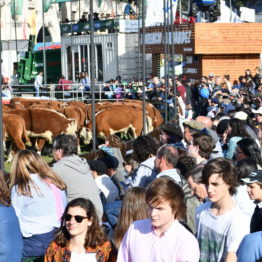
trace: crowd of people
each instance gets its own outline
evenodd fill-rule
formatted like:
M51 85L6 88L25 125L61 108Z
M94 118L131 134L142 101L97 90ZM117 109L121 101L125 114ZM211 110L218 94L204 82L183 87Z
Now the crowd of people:
M0 228L4 241L0 245L0 261L24 261L36 256L35 261L56 262L100 261L137 262L167 261L210 262L226 261L251 262L262 261L262 158L261 154L262 130L261 78L247 70L239 83L230 84L229 76L221 77L211 74L194 87L182 76L176 79L177 96L181 98L181 105L185 113L162 125L158 132L137 137L128 148L123 149L123 143L117 135L111 135L100 145L96 159L90 160L77 154L77 139L70 135L60 135L55 138L53 144L53 160L49 165L35 152L27 150L18 151L13 161L10 173L0 177L0 203L2 222ZM147 88L147 96L151 99L159 97L155 92L157 88L165 90L164 84L153 77Z
M190 119L199 115L208 116L213 119L219 113L227 114L233 110L241 104L248 104L253 100L253 108L258 106L260 98L259 94L261 90L261 79L260 68L256 67L253 76L248 68L238 79L230 82L230 75L216 76L212 73L207 76L202 76L200 81L190 79L185 75L181 75L175 78L175 82L173 85L173 78L169 77L158 77L151 74L146 78L145 87L145 99L156 104L160 110L163 106L166 102L171 110L178 105L180 114L178 118ZM121 75L114 79L104 82L102 98L107 99L143 99L143 81L135 77L129 83L121 80Z

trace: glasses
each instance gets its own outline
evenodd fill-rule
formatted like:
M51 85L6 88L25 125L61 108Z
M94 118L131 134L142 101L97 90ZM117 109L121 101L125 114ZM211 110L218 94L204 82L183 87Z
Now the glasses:
M74 216L69 214L68 214L64 215L65 222L66 221L71 221L72 217L74 218L77 223L80 223L85 219L89 217L86 217L78 215Z

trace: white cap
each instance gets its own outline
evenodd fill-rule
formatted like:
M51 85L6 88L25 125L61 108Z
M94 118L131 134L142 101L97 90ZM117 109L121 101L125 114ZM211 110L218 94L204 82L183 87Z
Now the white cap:
M236 118L240 120L246 120L248 116L245 112L241 111L237 112L236 112L234 116L234 118Z
M252 112L258 114L262 114L262 107L259 107L257 110L253 109L252 108Z

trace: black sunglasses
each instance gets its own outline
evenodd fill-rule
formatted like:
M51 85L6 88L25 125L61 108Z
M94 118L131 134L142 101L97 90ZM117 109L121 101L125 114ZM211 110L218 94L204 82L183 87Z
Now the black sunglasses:
M69 214L65 214L64 217L65 221L71 221L72 217L74 217L74 218L77 223L81 223L83 220L84 219L89 218L87 217L86 217L78 215L74 216Z

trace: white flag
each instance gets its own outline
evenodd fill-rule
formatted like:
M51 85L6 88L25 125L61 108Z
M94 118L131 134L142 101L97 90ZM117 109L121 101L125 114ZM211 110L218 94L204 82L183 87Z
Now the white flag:
M171 8L173 9L173 20L175 20L176 12L177 8L177 4L178 0L172 0L172 7L170 7L170 1L168 0L149 0L147 3L146 17L145 22L145 26L154 26L165 23L164 22L164 13L165 11L170 18ZM164 10L164 1L166 1L166 7Z

